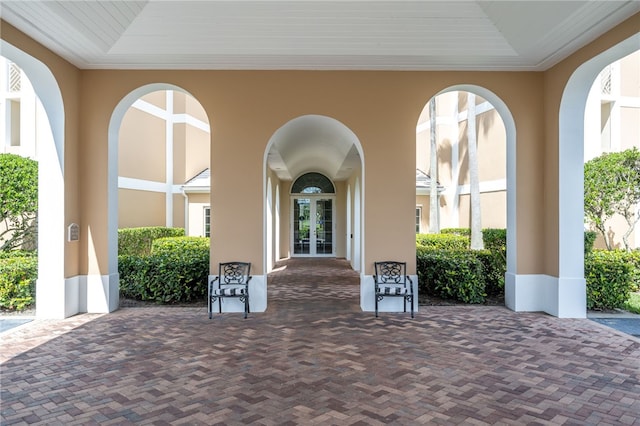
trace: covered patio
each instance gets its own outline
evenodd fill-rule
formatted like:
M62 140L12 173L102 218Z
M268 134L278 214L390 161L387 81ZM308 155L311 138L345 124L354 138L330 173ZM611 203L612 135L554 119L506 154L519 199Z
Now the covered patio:
M246 321L237 313L222 314L209 321L206 307L176 307L124 308L110 314L81 314L62 320L39 319L3 335L1 362L1 424L257 424L262 425L325 424L347 425L408 424L638 424L640 409L640 340L586 319L561 319L540 313L516 313L504 307L466 306L422 307L413 320L405 313L380 313L380 318L359 309L359 276L341 259L295 259L278 263L268 279L270 294L266 313L252 313Z

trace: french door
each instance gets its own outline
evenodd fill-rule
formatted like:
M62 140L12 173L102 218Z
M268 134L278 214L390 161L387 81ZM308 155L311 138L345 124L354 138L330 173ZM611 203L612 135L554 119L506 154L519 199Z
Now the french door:
M335 256L334 247L334 197L320 196L313 197L307 196L294 196L292 199L292 218L291 222L292 226L291 233L292 239L291 243L293 256Z

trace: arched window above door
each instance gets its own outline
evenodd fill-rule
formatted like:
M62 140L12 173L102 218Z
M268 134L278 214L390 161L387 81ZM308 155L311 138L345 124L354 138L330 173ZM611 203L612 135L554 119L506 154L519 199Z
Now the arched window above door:
M319 173L311 172L302 175L296 179L292 186L291 193L294 194L332 194L336 192L332 182L325 176Z

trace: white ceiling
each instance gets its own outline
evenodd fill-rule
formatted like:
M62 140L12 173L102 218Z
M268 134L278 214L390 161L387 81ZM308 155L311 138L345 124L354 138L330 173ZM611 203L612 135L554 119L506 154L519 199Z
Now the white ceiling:
M1 0L0 17L79 67L90 69L150 69L306 69L463 70L544 70L604 32L640 10L640 1L455 1L428 1L299 0L293 1L263 0L200 1L164 0L136 1L103 1Z
M173 0L125 1L63 1L41 0L19 1L1 0L0 17L80 68L87 69L231 69L367 70L545 70L627 18L640 11L640 0L560 1L470 1L392 0L384 1L344 0L301 0L289 1L267 0L191 1ZM317 140L318 129L314 123L302 137ZM339 147L340 154L352 152L352 145ZM336 158L333 163L322 166L328 170L336 167L340 161ZM294 156L290 153L279 152L282 159ZM277 144L282 149L297 144ZM331 178L337 178L342 172L338 170Z

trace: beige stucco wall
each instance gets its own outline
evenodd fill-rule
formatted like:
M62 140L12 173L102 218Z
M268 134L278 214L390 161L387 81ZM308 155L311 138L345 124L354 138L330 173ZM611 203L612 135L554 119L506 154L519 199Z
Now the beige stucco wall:
M165 163L166 159L165 150L165 142L166 132L164 120L134 108L130 108L124 116L119 133L118 160L119 176L161 182L166 179L166 172Z
M517 274L558 274L558 112L563 89L573 71L588 59L637 32L640 25L639 13L546 72L451 72L175 71L111 70L78 70L2 22L2 38L44 62L57 78L65 103L66 138L65 153L65 215L68 221L78 221L84 230L79 248L67 252L67 275L108 272L107 220L107 157L109 120L118 102L132 90L151 83L164 82L183 88L199 101L209 117L213 131L211 145L212 199L224 200L226 208L213 208L212 265L229 258L243 258L254 263L256 272L263 270L263 165L265 148L274 131L291 119L306 114L321 114L337 119L353 131L361 143L364 155L364 201L365 273L371 273L373 260L390 257L406 259L411 273L415 272L415 125L428 99L445 88L462 83L484 87L499 96L510 109L517 131L516 167L517 171L518 259Z
M188 225L187 234L191 236L204 236L204 211L205 207L211 207L209 194L203 193L191 193L187 195L189 200L188 215ZM212 228L216 224L211 224Z
M165 205L165 194L159 192L141 191L125 189L119 189L118 192L119 201L118 206L118 214L119 218L118 227L123 228L149 226L164 226L166 220L165 216L166 212Z
M74 242L64 242L64 270L65 277L75 276L81 273L80 263L82 258L87 259L87 246L89 231L81 212L81 203L79 193L81 170L79 163L81 156L81 148L78 123L81 109L80 90L81 71L65 60L23 34L15 28L0 19L0 38L6 41L45 64L55 77L60 90L65 109L64 114L64 136L65 140L64 159L65 165L74 165L64 169L64 185L65 197L64 201L65 225L72 223L80 224L80 235L84 237L80 243Z
M167 195L166 191L173 190L209 167L210 139L209 132L202 128L195 127L187 118L194 117L200 120L207 118L198 102L186 93L160 90L143 95L140 99L164 111L160 116L132 106L125 112L119 131L118 158L119 176L139 180L137 189L128 189L132 195L119 198L119 227L138 226L165 226L169 223L174 227L185 227L184 197L180 194ZM166 216L166 206L156 202L149 204L141 204L134 194L140 193L141 199L165 197L172 197L172 212L168 222ZM167 161L172 165L172 173L170 178L167 172ZM174 124L170 132L167 131L170 122ZM173 99L172 105L167 105L167 99ZM170 143L170 155L166 150ZM150 219L145 223L145 216ZM177 116L185 115L184 119Z
M544 195L541 201L545 207L541 215L540 232L546 238L540 243L543 250L540 254L544 261L544 269L547 274L557 276L559 272L559 222L558 218L559 204L558 180L559 160L559 112L563 91L573 73L583 64L592 58L638 33L640 26L640 13L631 17L610 31L543 73L544 79L543 91L544 95L543 111L545 127L544 134L545 145L543 166L540 170L544 176L543 183L543 191Z

